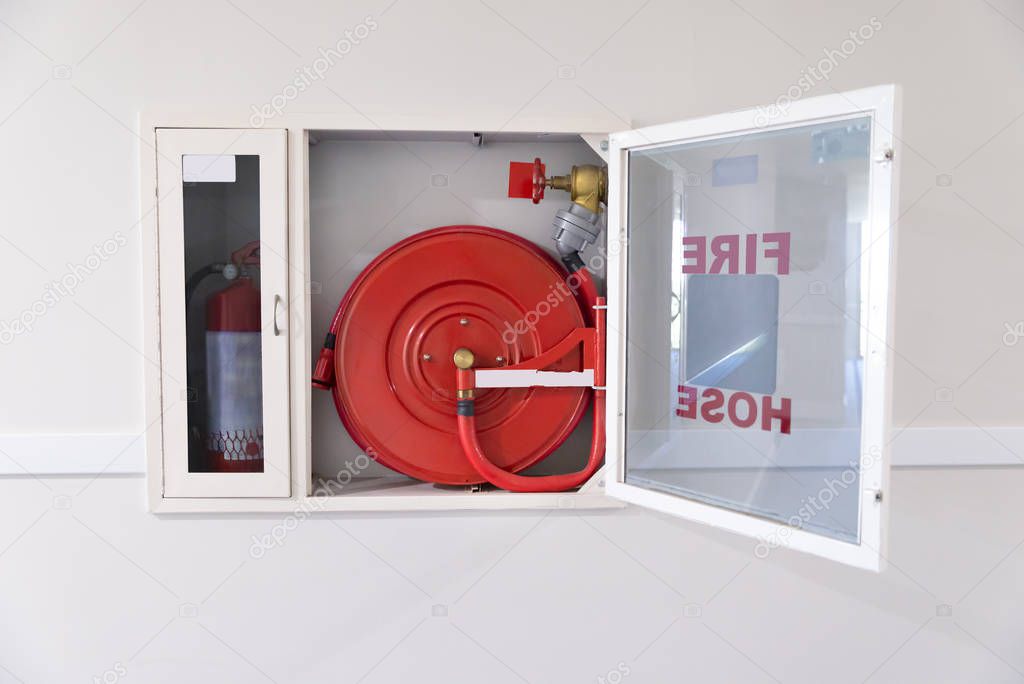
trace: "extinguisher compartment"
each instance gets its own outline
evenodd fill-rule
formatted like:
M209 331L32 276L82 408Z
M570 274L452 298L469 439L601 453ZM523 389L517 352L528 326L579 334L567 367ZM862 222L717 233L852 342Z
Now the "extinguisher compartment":
M188 469L190 473L264 472L260 269L259 265L260 225L260 167L257 155L236 155L216 161L199 160L193 164L186 158L182 191L184 215L185 325L187 373ZM189 175L188 169L193 166L206 174Z
M552 219L570 196L546 206L509 198L521 183L509 162L541 158L551 170L605 163L591 145L577 134L357 132L313 131L309 147L310 374L303 390L310 395L311 492L332 497L386 499L418 496L443 509L443 499L471 494L481 500L520 495L500 490L476 470L460 443L457 415L460 403L453 353L459 346L473 346L479 369L505 368L538 356L578 330L592 326L594 312L571 273L552 238ZM593 391L590 385L570 387L482 388L476 393L476 421L482 446L498 467L527 476L577 472L589 462L593 430ZM545 370L584 372L584 346L577 346ZM603 287L604 261L598 258L587 265L593 282Z

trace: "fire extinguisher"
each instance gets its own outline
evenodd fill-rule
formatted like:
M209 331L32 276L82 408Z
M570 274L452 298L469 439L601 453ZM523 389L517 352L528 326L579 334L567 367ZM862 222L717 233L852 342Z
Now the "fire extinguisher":
M190 279L191 291L205 275L219 272L231 283L210 296L206 303L205 349L206 353L206 402L205 451L207 462L202 470L217 472L262 472L264 468L264 454L262 409L261 334L260 291L247 268L259 265L259 241L249 243L232 253L230 263L209 265Z

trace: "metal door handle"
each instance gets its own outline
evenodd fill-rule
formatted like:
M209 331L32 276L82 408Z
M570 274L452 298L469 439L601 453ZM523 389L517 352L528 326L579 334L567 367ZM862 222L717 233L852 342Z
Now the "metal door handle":
M281 332L281 329L278 324L278 312L279 306L283 301L280 295L275 294L274 297L273 320L273 332L274 336L280 336Z

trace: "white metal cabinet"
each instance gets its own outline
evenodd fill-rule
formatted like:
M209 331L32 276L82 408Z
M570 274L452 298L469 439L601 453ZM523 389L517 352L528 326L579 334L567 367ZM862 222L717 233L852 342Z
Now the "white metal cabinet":
M162 497L288 497L290 492L287 296L287 138L284 130L158 129L155 136L158 233L161 441L162 445ZM258 278L260 324L253 333L222 333L218 340L205 330L205 300L229 284ZM212 263L229 264L231 253L251 240L259 243L259 265L217 273L192 288L194 296L186 303L188 284L202 268ZM261 450L264 462L260 472L212 472L203 455L210 448L222 449L227 458L243 458ZM213 365L231 366L218 375Z
M320 285L310 277L309 132L404 145L423 140L456 140L487 128L459 119L396 123L360 133L367 122L353 115L281 115L283 131L156 129L160 215L158 263L161 363L157 428L162 430L159 491L151 484L151 505L157 511L405 511L607 507L629 502L752 536L756 556L786 546L858 566L877 570L885 559L891 338L891 274L897 152L896 88L887 86L612 134L613 122L532 122L504 140L544 142L575 134L608 160L608 448L605 468L577 493L523 494L438 489L424 483L361 485L336 493L316 484L310 451L311 341L324 333L310 326L310 297ZM264 328L263 386L268 470L261 474L189 473L182 458L188 412L174 400L184 385L182 201L164 196L180 189L180 155L260 155L260 238L265 246L261 285L264 321L286 322L274 294L288 303L287 282L292 283L291 344ZM244 119L216 118L198 125L245 126ZM777 412L782 398L791 401L786 433ZM782 233L786 233L787 269L781 269ZM769 410L768 430L751 412ZM170 125L195 126L195 117L182 117ZM556 209L559 198L549 198L542 207Z

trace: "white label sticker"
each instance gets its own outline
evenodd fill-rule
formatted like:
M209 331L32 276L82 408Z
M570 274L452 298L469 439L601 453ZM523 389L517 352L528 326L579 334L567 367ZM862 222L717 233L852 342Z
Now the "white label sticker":
M232 183L236 181L236 164L234 155L218 155L188 154L182 156L182 173L184 182L213 182Z

